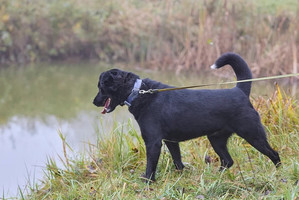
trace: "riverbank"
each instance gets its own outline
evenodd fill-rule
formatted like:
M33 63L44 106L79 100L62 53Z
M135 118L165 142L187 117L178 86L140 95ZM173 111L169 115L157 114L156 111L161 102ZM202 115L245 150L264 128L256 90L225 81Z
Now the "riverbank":
M197 1L161 1L115 0L111 1L99 0L94 1L90 0L84 1L72 0L60 1L56 0L50 1L33 0L29 1L15 0L2 0L0 7L0 63L23 63L54 60L85 59L96 59L106 62L123 62L147 68L163 70L170 69L178 73L182 71L206 71L220 54L229 51L240 53L250 65L255 76L291 73L296 71L298 61L299 49L298 13L299 4L297 0L277 1L244 1L219 1L215 0Z
M282 165L279 169L275 168L270 160L254 149L241 138L234 136L229 140L228 148L235 162L234 166L222 173L218 172L219 162L206 137L182 143L182 153L183 161L187 167L181 172L175 170L167 148L163 145L157 173L157 182L150 184L144 183L140 176L145 169L146 162L144 145L140 135L132 125L131 120L124 124L115 123L111 132L103 133L98 129L98 140L97 145L90 145L88 156L70 158L67 153L71 150L67 143L67 139L62 136L64 155L61 155L65 169L58 168L54 160L49 160L42 183L37 185L30 185L31 195L21 197L27 199L265 199L297 199L299 192L299 165L298 160L299 139L298 135L299 125L299 107L297 101L289 97L277 87L275 93L268 99L260 97L253 99L253 105L259 112L268 134L270 145L279 152L282 160Z

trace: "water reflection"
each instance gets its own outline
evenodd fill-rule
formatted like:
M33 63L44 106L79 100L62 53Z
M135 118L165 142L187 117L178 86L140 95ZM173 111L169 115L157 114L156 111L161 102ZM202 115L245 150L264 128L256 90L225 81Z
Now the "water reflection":
M23 190L28 183L28 181L33 184L34 178L40 179L43 175L43 170L48 157L53 158L58 161L57 155L61 155L62 149L62 143L57 130L59 130L65 135L76 151L82 151L84 148L84 143L81 141L88 141L96 138L94 134L94 128L92 122L95 117L88 114L82 113L77 117L69 121L65 120L58 120L55 116L50 116L45 119L21 117L16 116L10 119L8 123L0 128L0 156L1 160L0 165L0 187L3 188L5 196L15 196L17 193L17 188L18 184ZM59 161L58 165L62 166Z

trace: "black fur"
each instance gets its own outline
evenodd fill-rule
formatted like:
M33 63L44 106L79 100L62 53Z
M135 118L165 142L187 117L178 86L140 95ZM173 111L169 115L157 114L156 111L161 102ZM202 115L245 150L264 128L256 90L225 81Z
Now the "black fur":
M146 146L147 164L145 178L155 181L155 173L161 149L163 139L172 156L176 168L180 170L184 168L181 158L179 142L195 138L206 135L215 151L219 155L221 163L221 169L233 166L233 161L227 149L227 141L230 136L235 133L243 138L260 152L269 157L276 166L280 166L280 159L278 153L271 148L267 140L265 131L261 123L259 115L252 105L249 100L249 96L251 88L251 82L238 83L236 87L229 89L207 90L180 90L170 91L152 94L140 94L133 102L129 110L134 116L140 127L141 133ZM111 101L108 112L112 112L117 105L122 105L129 95L138 76L132 73L114 69L101 73L98 86L99 92L93 101L96 106L104 106L106 99L110 97ZM238 80L247 79L252 77L250 70L245 62L239 55L232 53L227 53L218 58L215 64L217 69L227 64L231 65L235 72ZM169 88L170 86L148 79L143 79L141 89L146 90L160 88Z

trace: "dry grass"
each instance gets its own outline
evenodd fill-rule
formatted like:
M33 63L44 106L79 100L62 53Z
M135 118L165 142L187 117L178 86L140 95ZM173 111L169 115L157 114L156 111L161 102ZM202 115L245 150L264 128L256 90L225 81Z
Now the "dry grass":
M118 0L106 1L102 0L81 2L76 0L58 1L28 1L24 4L19 0L14 1L4 0L0 10L1 21L0 26L2 35L1 40L1 53L0 57L2 62L21 62L54 59L64 59L75 57L84 59L89 58L97 58L109 62L124 62L148 68L174 70L178 73L183 70L192 70L196 71L206 69L221 54L228 51L233 51L242 55L250 65L255 75L265 75L290 73L297 71L299 34L298 29L298 1L294 0L282 1L227 1L213 0L195 1L191 0L181 1L156 1Z

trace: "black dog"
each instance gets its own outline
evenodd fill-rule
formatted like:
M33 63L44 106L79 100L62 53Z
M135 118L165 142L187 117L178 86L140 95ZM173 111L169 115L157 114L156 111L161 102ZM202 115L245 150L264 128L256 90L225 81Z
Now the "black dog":
M148 79L140 80L138 76L130 72L123 71L115 69L101 73L98 84L99 91L93 102L96 106L104 106L103 114L111 112L119 105L128 105L130 111L134 116L140 127L141 133L146 146L147 164L145 178L155 181L155 173L161 149L162 139L167 146L173 159L176 168L180 170L184 168L181 158L179 142L195 138L206 135L215 151L219 155L221 163L221 169L233 166L233 161L227 149L227 140L234 132L243 138L259 151L270 158L276 166L280 166L280 159L278 153L271 148L267 140L265 131L261 123L259 115L250 102L249 97L252 82L238 83L235 88L229 89L207 90L178 90L149 94L139 94L139 90L144 90L166 88L170 88L170 86ZM231 65L236 75L238 80L248 79L252 78L251 72L246 63L239 55L232 53L226 53L219 58L211 68L219 68L227 64Z

